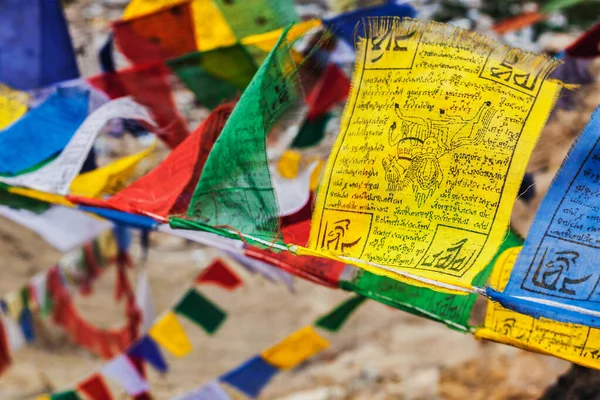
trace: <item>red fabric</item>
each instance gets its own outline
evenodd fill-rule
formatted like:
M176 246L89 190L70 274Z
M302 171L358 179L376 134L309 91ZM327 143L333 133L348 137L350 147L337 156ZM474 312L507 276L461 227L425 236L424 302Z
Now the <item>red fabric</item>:
M349 93L351 85L349 79L337 65L330 63L327 67L321 78L310 93L306 100L309 106L308 119L314 119L324 114L336 104L346 99Z
M127 96L131 96L137 102L148 108L152 117L160 129L157 136L173 149L188 136L189 132L187 125L183 117L177 111L168 80L170 70L161 63L155 63L135 67L116 72L97 75L88 79L91 85L106 93L112 99Z
M279 218L281 227L284 228L289 226L298 224L305 221L310 221L312 217L313 204L314 200L314 196L312 192L311 193L309 199L302 209L292 214L285 216ZM293 241L285 243L295 243L292 238Z
M100 374L95 373L91 376L78 384L77 390L85 394L91 400L114 400L104 381Z
M132 293L128 295L127 316L128 321L123 328L110 330L101 329L87 322L78 311L68 291L63 284L58 267L54 267L48 272L47 289L51 296L53 307L53 322L63 328L74 343L105 359L109 359L119 354L129 346L137 336L141 318Z
M524 28L534 24L542 21L546 19L547 15L537 12L529 12L517 16L512 18L503 20L493 26L494 31L499 34L503 34Z
M100 272L99 267L96 262L94 250L93 243L89 242L83 245L82 249L85 263L86 267L86 274L79 286L82 295L88 295L92 293L92 284L95 279L99 276Z
M236 273L232 270L220 259L216 259L196 277L196 283L201 284L209 283L215 284L227 290L234 290L241 286L243 282Z
M10 366L12 362L10 354L10 350L8 344L8 338L2 320L0 320L0 374L4 373L5 370Z
M285 251L278 253L274 253L267 250L261 250L253 248L249 248L245 251L245 255L268 263L284 270L290 273L302 278L324 286L336 288L339 286L339 279L345 268L344 264L338 261L328 259L319 257L307 256L297 256ZM310 221L306 221L289 226L282 229L283 236L286 243L302 245L303 247L307 243L310 231Z
M114 22L113 29L116 43L122 53L135 64L160 61L197 51L194 23L191 11L190 2L187 2L130 20Z
M600 56L600 22L588 30L573 43L566 48L565 51L569 56L580 58L594 58Z
M187 209L203 168L214 143L222 130L233 108L235 103L231 102L220 106L214 110L204 122L178 146L170 153L166 159L146 175L133 183L107 200L98 200L73 196L67 196L70 200L76 203L111 208L132 213L144 214L154 218L159 217L165 218L172 214L185 213Z

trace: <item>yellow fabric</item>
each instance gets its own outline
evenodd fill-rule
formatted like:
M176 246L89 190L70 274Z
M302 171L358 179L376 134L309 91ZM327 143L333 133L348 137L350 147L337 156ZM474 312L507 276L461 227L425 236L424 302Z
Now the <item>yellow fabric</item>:
M192 346L187 336L176 315L171 311L170 311L158 320L150 329L148 333L155 341L170 352L177 357L183 357L192 351Z
M158 11L158 10L170 7L174 5L183 3L188 0L132 0L125 9L122 18L124 20L128 20L132 19Z
M476 330L475 337L479 339L487 339L544 354L548 354L591 368L600 369L600 329L574 324L564 323L542 318L537 319L504 308L498 303L488 301L484 326ZM513 248L505 251L497 261L490 279L490 285L502 291L508 281L520 248Z
M79 175L75 178L70 187L70 194L97 198L105 194L113 194L120 190L124 187L126 182L134 172L137 164L153 152L156 147L156 140L151 146L135 154L121 158L95 170Z
M242 39L241 42L244 45L252 45L268 53L274 48L278 40L282 34L285 28L279 29L261 34L253 35ZM287 35L287 41L291 43L303 36L308 31L314 28L320 27L322 25L320 20L314 19L304 21L293 25L290 29Z
M38 191L33 189L18 187L9 187L8 190L11 193L35 199L53 204L61 205L69 207L75 207L75 205L67 200L64 196L61 195Z
M36 400L51 400L51 397L48 395L41 395L43 396L39 396L34 399Z
M222 14L212 0L195 0L192 4L192 14L194 18L194 24L197 47L199 51L206 51L220 47L224 47L234 45L237 40L235 35Z
M320 179L324 164L323 161L319 160L317 165L313 171L310 178L310 189L311 191L315 191L317 189Z
M375 273L416 285L464 295L475 276L490 262L504 237L528 158L560 90L560 82L544 80L558 61L503 47L489 39L440 23L383 18L368 20L366 38L359 42L352 90L342 118L340 133L329 159L318 191L308 247L326 257L342 255L350 258L347 262Z
M302 156L299 152L291 150L286 150L282 155L278 163L278 171L281 176L288 179L292 179L297 177L299 170L299 166Z
M312 326L308 326L292 334L276 345L262 352L261 357L270 364L280 369L288 369L293 368L314 355L324 350L329 346L329 342L318 334Z
M21 117L22 115L26 113L28 107L27 104L28 96L26 93L14 90L0 84L0 129L4 129Z
M6 304L8 313L11 318L15 321L19 321L20 314L23 309L23 303L21 295L19 291L13 291L6 294L3 298Z

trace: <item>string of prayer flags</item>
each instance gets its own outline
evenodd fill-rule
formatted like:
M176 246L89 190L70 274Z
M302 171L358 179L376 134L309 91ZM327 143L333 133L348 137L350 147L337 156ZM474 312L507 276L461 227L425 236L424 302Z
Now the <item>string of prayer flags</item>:
M89 78L89 83L100 90L113 99L129 96L136 102L146 107L159 128L155 134L170 147L174 148L188 136L189 132L186 121L177 110L169 80L170 70L160 63L137 66L118 71L105 73Z
M328 314L324 315L315 322L315 326L331 332L338 332L351 315L367 298L358 295L350 298L343 302Z
M599 208L595 205L600 192L598 169L600 165L600 108L596 110L571 150L538 210L522 250L516 262L507 285L502 293L490 287L485 291L489 297L509 309L534 317L543 317L557 321L580 324L593 327L600 327L600 309L597 304L598 293L597 286L600 274L595 271L595 252L600 240L596 222L600 217Z
M106 385L101 375L96 373L91 376L78 384L76 389L90 398L90 400L114 400Z
M18 121L1 133L0 138L0 173L4 175L15 175L35 168L57 154L64 148L88 115L89 92L78 88L59 88L50 97L39 106L27 113ZM36 143L36 146L31 146L30 143Z
M246 395L251 398L257 398L260 393L270 381L280 370L273 366L257 355L245 362L235 369L228 372L219 378L221 382L227 383Z
M444 323L449 327L459 331L466 332L470 330L469 320L476 297L475 293L465 296L443 293L423 287L414 286L396 281L390 278L360 270L348 281L344 280L340 281L340 287L390 306L421 317ZM510 231L492 261L473 281L473 285L480 286L485 283L495 264L497 259L508 249L519 247L523 244L523 240Z
M127 353L129 357L136 358L146 361L158 371L165 374L168 370L168 366L156 342L146 335L140 339L129 349Z
M599 45L600 41L600 23L598 23L584 33L573 43L565 49L565 53L573 57L580 58L594 58L600 56L600 49Z
M148 216L165 218L169 215L182 213L186 211L204 165L213 145L223 128L233 108L233 104L229 103L222 106L213 111L204 122L166 157L160 164L147 174L107 200L95 199L73 196L68 197L72 202L100 207L107 207L126 212L143 214Z
M373 7L366 7L360 8L331 17L323 20L324 25L336 36L340 38L350 45L354 47L355 43L355 36L354 34L356 25L364 18L371 17L386 16L390 16L412 18L416 17L416 10L408 3L400 4L394 1L389 1L382 5Z
M176 357L182 358L192 350L192 346L183 328L176 315L171 311L170 311L158 319L153 325L148 332L150 337Z
M242 286L243 282L239 276L221 259L216 259L197 276L195 282L198 284L214 284L227 290L232 291Z
M364 21L364 37L359 40L352 92L342 118L341 129L318 190L308 251L299 247L296 253L336 257L371 272L413 284L464 295L472 290L471 283L493 257L503 240L527 161L537 137L559 93L560 83L546 79L558 62L545 56L527 53L498 44L487 38L444 24L394 18L375 18ZM457 80L447 78L449 69Z
M477 329L475 333L476 338L496 341L539 353L552 355L590 368L599 368L600 330L596 328L580 325L559 322L542 317L538 319L530 316L511 311L492 301L488 301L484 326ZM507 249L498 260L495 266L489 284L502 290L508 281L516 261L520 248Z
M274 346L261 352L261 357L268 363L282 370L290 369L295 367L307 359L329 347L329 342L318 334L312 326L308 326L295 332L287 337L282 341Z
M71 40L60 0L24 0L22 1L7 1L0 3L0 83L4 83L18 90L29 90L39 88L80 77Z
M224 234L234 237L238 237L234 231L242 232L262 240L274 241L277 236L279 212L274 190L271 183L265 147L267 134L273 125L297 100L298 80L296 66L291 56L289 43L285 41L287 34L287 29L281 37L276 47L269 55L238 102L208 158L186 215L186 219L172 218L169 222L173 228L214 230L217 226L225 226L230 230Z
M0 130L3 130L17 120L26 113L28 106L27 104L28 100L28 96L25 92L21 92L11 89L4 85L0 84Z
M190 289L174 308L175 313L185 317L204 329L208 333L212 335L216 332L226 318L226 313L205 297L194 289Z

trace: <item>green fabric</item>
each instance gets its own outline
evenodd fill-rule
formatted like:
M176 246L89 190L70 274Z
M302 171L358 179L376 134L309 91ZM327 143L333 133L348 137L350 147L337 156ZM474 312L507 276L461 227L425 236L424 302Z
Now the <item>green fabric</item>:
M0 185L0 205L4 205L16 209L25 209L34 213L40 214L48 210L52 205L43 201L12 193L9 192L5 189L9 186L4 185Z
M269 32L288 25L296 21L297 17L294 10L294 2L291 0L213 0L225 18L227 22L238 39L257 34Z
M257 67L252 57L240 43L233 46L219 48L205 52L192 53L167 61L168 65L194 94L198 102L212 109L225 101L235 98L244 91L257 71Z
M444 323L455 330L468 331L470 327L468 323L473 305L478 295L473 294L467 295L457 295L442 293L427 288L417 287L365 271L360 270L351 282L341 280L340 285L341 289L349 290L364 296L418 316ZM473 285L482 286L486 282L499 255L507 249L513 247L521 246L523 241L511 231L493 259L483 271L473 280Z
M217 331L226 318L226 313L194 289L190 289L182 300L175 306L175 312L189 319L207 331L207 333L212 334Z
M551 0L541 7L541 12L546 13L551 13L569 7L574 6L580 3L584 3L584 0Z
M291 147L300 149L315 146L324 138L327 124L332 117L331 113L327 113L317 117L315 120L305 120L300 130L292 143Z
M53 394L50 397L51 400L81 400L80 396L78 395L76 391L70 390L62 392L59 393Z
M328 314L318 319L315 323L316 326L331 332L337 332L347 320L350 316L367 298L360 296L355 296L344 301Z
M218 139L215 143L205 165L186 214L186 222L174 217L169 221L174 228L209 230L222 235L235 237L235 233L240 232L259 239L253 242L247 235L246 240L258 244L260 240L274 242L279 239L279 214L277 201L271 181L266 152L266 138L274 123L299 99L298 92L299 87L296 66L292 60L289 46L284 39L287 34L286 30L273 50L261 66L237 104Z

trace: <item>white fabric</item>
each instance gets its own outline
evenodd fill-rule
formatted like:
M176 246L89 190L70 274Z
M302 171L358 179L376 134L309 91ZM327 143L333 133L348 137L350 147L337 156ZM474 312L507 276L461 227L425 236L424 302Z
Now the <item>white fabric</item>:
M149 281L146 268L142 268L138 276L136 288L136 304L142 313L142 331L147 333L156 317L156 313L154 305Z
M11 318L7 316L2 316L2 321L6 331L8 346L12 355L15 352L26 344L25 338L20 328L15 321Z
M0 216L4 217L10 220L26 227L35 232L56 249L62 252L67 252L98 236L101 233L112 228L112 223L108 221L95 218L79 210L62 206L53 206L44 213L38 214L22 209L14 209L4 206L0 206Z
M47 271L42 271L33 277L30 282L32 286L39 303L43 307L44 303L45 304L47 288Z
M217 381L213 381L189 392L185 394L173 398L170 400L231 400L231 398L223 389Z
M272 169L271 174L272 185L276 195L279 208L279 216L287 216L296 213L306 205L310 198L310 184L311 176L318 163L313 163L300 174L296 178L288 179L281 177L275 169Z
M147 381L141 377L129 359L125 355L121 354L110 361L101 369L101 374L108 378L117 382L122 386L126 393L132 396L135 396L149 391L149 386Z

